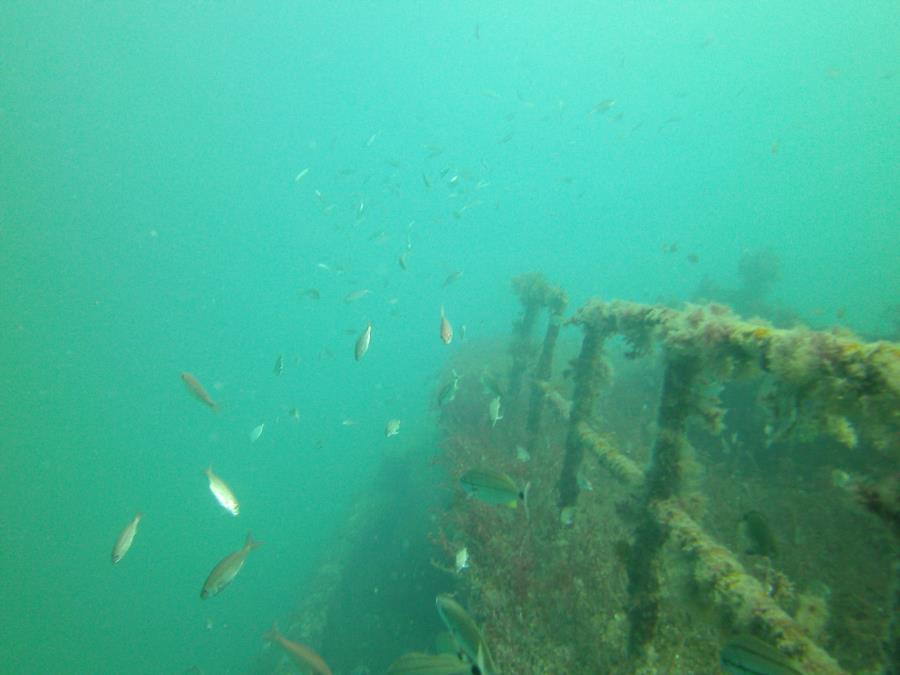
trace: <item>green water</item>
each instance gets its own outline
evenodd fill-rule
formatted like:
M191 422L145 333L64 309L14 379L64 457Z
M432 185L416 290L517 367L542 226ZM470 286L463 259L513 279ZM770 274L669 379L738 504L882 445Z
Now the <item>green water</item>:
M426 455L435 433L430 397L453 349L438 340L439 307L472 338L504 336L517 312L508 279L535 269L570 291L575 307L592 295L646 301L689 297L705 277L733 287L741 254L767 246L782 262L773 298L816 326L841 321L866 334L888 334L900 284L897 158L900 154L899 4L874 2L639 3L204 3L7 2L0 5L0 573L0 671L96 673L249 672L272 620L287 618L357 494L391 486L371 479L391 443L419 444ZM248 530L265 543L222 596L201 601L199 591L212 565L241 545ZM203 471L210 464L237 492L243 512L234 520L209 495ZM115 537L138 509L146 514L130 554L114 568L108 559ZM223 406L218 416L190 397L178 376L192 371ZM359 364L352 357L356 336L372 321L372 348ZM392 417L404 421L400 436L386 440L382 427ZM348 305L342 298L364 287L372 293ZM254 444L247 434L263 421L266 430ZM272 373L277 355L284 354L284 374ZM458 269L465 275L445 288L444 279ZM398 263L410 241L407 271Z

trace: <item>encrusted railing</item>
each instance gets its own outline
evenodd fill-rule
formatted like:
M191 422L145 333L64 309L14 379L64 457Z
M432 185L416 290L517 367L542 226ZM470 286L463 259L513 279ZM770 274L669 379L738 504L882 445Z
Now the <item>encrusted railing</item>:
M565 294L538 275L526 275L513 282L525 308L513 338L510 391L515 397L529 365L530 336L540 308L552 307L544 347L532 376L532 395L526 429L531 446L540 433L542 405L549 399L568 421L564 459L558 483L558 505L573 512L579 497L577 474L588 449L614 477L639 490L641 507L634 539L626 558L629 598L630 652L638 658L655 635L660 603L659 558L663 545L670 540L690 558L697 585L708 590L715 604L728 614L735 628L762 636L809 673L842 673L841 667L796 624L729 550L707 535L682 503L685 470L693 455L687 436L688 419L698 416L715 433L721 431L724 412L717 397L709 395L710 386L766 374L772 389L765 402L779 433L785 438L802 427L814 427L853 448L862 436L878 450L897 455L900 430L900 345L886 341L866 343L855 338L801 328L779 330L762 321L743 321L722 305L688 306L682 310L624 302L589 301L567 323L583 329L581 349L573 364L574 388L569 402L549 387L552 358L565 305ZM655 346L662 350L664 370L655 441L648 466L645 471L591 426L600 391L610 378L605 352L608 340L621 335L632 359L650 354ZM896 649L897 635L888 638ZM871 508L884 518L883 509Z

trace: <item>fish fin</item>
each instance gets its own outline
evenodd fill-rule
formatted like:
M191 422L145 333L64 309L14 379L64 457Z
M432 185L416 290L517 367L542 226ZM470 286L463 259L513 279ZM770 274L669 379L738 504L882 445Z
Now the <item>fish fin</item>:
M248 532L245 542L245 548L252 550L262 545L263 542L257 541L253 539L252 534Z

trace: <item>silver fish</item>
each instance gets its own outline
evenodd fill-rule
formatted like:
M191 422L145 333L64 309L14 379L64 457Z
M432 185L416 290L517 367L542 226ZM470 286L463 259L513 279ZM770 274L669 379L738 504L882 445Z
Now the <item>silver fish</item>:
M449 321L446 317L443 304L440 309L440 336L444 344L450 344L453 337L453 328Z
M216 595L232 582L243 566L250 552L261 545L261 542L253 541L252 535L248 533L244 546L239 550L230 554L218 563L213 569L206 580L201 591L201 599Z
M489 404L489 415L492 427L494 427L498 421L503 419L501 408L501 398L499 395L493 398Z
M215 474L214 475L211 466L206 469L205 473L209 481L209 488L219 504L233 515L238 517L240 510L240 506L238 501L230 487Z
M113 548L111 557L114 564L119 562L127 553L130 549L137 531L138 525L142 517L142 513L138 512L130 523L122 530L117 539Z
M370 345L372 332L372 325L370 321L366 328L357 340L355 347L355 360L360 361L368 350Z
M401 423L400 419L391 419L386 423L385 430L385 436L388 437L394 436L398 434L400 429Z

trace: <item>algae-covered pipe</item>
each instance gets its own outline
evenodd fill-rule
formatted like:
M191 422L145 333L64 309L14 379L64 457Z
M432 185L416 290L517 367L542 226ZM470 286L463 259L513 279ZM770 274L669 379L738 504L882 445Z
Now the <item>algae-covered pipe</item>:
M565 301L559 311L551 311L541 353L532 383L532 388L526 427L528 434L528 452L533 453L536 447L541 424L541 419L545 396L544 389L540 386L540 382L548 382L551 376L553 356L563 320Z
M560 508L574 507L577 500L579 490L576 476L581 463L586 445L579 428L581 423L589 420L600 388L607 378L608 372L604 347L608 332L600 330L590 323L583 323L584 335L580 353L574 363L574 389L563 463L558 487Z
M687 420L694 411L695 391L702 365L698 357L667 353L666 363L658 417L658 431L652 454L652 462L646 477L644 500L645 509L637 529L634 542L629 551L626 563L629 599L629 651L635 656L641 656L645 648L654 639L659 613L659 580L656 568L658 556L666 535L653 513L654 505L677 494L681 484L684 454L687 446L686 431Z
M509 377L508 398L509 402L515 402L519 395L523 378L528 366L528 361L532 346L531 337L541 306L533 302L525 304L522 318L515 325L513 339L510 349L512 360Z

